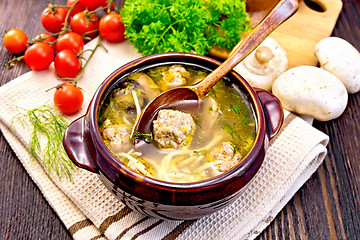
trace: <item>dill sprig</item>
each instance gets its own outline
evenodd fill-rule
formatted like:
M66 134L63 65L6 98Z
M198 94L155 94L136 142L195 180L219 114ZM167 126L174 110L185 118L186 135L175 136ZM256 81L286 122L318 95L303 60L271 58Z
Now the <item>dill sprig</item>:
M223 125L222 127L224 130L226 132L231 136L233 140L239 139L237 140L242 141L242 139L239 133L232 127L228 124L224 122L223 121Z
M242 105L230 104L230 107L235 113L240 114L247 110L247 107L244 105Z
M133 140L143 140L147 143L151 143L153 139L153 137L151 133L147 134L141 133L137 131L136 130L133 134Z
M71 181L71 174L70 170L76 169L76 165L69 159L63 147L62 142L64 132L68 125L62 115L54 113L56 109L48 105L44 105L30 110L22 109L26 112L17 114L11 121L11 125L13 125L14 121L19 121L23 127L27 127L29 123L34 128L30 136L29 145L29 151L31 156L35 158L42 157L42 167L49 172L54 171L60 179L64 176ZM46 145L41 147L41 139L46 138Z

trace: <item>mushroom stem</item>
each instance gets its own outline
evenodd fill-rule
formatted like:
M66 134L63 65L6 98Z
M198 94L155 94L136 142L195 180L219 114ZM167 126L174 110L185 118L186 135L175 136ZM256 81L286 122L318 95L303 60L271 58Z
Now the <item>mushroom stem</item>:
M255 53L255 58L261 63L266 63L270 61L275 56L270 48L266 46L262 46L257 49Z
M288 68L288 61L286 52L280 45L277 41L269 37L263 41L259 47L255 50L236 67L236 69L244 79L246 79L252 87L261 88L271 92L272 85L275 79Z

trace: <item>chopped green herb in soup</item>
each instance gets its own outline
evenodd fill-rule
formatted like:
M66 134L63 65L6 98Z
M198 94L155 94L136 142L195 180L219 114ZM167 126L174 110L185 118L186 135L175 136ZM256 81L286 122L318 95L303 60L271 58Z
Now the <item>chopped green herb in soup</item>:
M256 135L256 121L253 110L246 95L225 79L217 83L206 97L202 101L198 113L188 113L173 109L162 109L153 123L153 128L151 134L145 134L134 131L134 125L141 112L148 102L161 92L171 88L187 85L191 85L203 79L208 73L207 71L193 66L175 64L154 67L138 72L129 75L118 84L107 97L100 109L98 123L103 140L112 153L121 161L133 170L143 175L166 181L179 183L200 181L216 176L229 170L242 161L252 146ZM141 152L137 151L134 144L135 139L143 140L147 143Z

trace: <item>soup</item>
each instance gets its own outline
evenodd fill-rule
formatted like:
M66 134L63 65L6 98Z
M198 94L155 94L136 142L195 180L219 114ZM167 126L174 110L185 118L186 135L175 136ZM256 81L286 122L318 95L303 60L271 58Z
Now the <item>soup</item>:
M225 78L218 82L201 102L199 109L195 112L182 112L175 108L161 110L152 125L152 130L150 134L139 133L134 130L135 124L142 110L151 99L161 92L171 88L186 85L192 85L205 77L210 71L196 66L181 64L167 64L169 65L154 66L125 76L111 91L102 103L99 112L98 123L102 138L109 149L119 160L135 171L146 176L165 181L182 183L200 181L222 174L241 162L253 145L256 134L256 121L252 106L246 94L237 86ZM140 151L136 148L135 141L144 141Z

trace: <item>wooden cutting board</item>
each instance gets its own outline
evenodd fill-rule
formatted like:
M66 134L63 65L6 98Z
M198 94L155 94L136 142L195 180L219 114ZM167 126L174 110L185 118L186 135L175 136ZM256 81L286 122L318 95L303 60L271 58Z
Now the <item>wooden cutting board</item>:
M289 68L302 65L311 65L316 66L318 62L314 54L314 47L319 40L330 36L335 26L337 20L342 8L342 0L308 0L300 2L299 10L288 20L273 32L270 36L279 42L282 47L286 50L289 62ZM209 54L223 59L227 57L230 51L227 51L219 49L212 49ZM317 11L309 7L309 2L313 2L322 8L323 12ZM266 15L267 11L260 11L262 12L250 13L250 15L257 15L256 19Z

